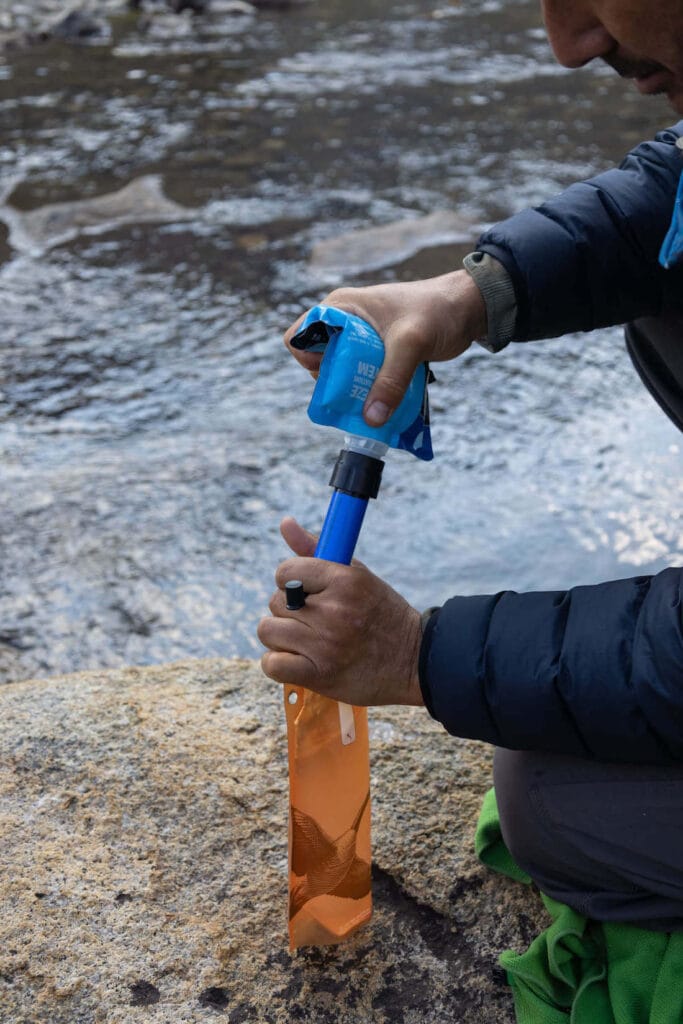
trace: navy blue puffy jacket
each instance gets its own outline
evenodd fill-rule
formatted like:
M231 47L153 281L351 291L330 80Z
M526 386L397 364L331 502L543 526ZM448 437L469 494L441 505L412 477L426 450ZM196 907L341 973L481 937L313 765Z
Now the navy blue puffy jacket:
M654 575L555 592L454 597L432 616L425 631L420 658L420 678L427 708L452 734L480 739L514 749L539 749L613 761L664 762L683 759L683 570L676 568ZM575 185L537 209L524 211L484 233L477 247L501 260L513 279L518 303L517 340L523 341L620 323L683 308L683 267L665 271L656 263L659 249L670 222L677 184L683 169L683 152L674 145L683 132L683 121L631 152L619 168Z
M537 208L526 210L496 225L479 239L478 248L493 255L506 266L515 287L518 311L515 340L526 341L625 323L640 317L656 315L665 307L683 308L683 270L665 270L658 265L658 253L670 223L678 181L683 170L683 152L675 143L683 134L683 121L630 152L619 167L573 186Z

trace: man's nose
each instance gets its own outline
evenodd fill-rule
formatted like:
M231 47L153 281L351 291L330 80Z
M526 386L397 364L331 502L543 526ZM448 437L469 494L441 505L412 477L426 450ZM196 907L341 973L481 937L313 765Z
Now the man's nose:
M559 63L566 67L573 68L581 67L594 59L605 55L614 49L615 41L594 11L594 2L590 0L540 0L549 42Z

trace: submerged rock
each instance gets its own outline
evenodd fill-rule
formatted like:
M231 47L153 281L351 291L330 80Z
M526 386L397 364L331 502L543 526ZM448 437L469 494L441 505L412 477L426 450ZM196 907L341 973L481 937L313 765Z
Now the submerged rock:
M256 9L262 9L287 10L291 8L301 7L313 2L313 0L250 0Z
M9 243L14 249L36 255L83 234L97 234L125 224L175 222L195 216L196 212L180 205L164 196L160 176L148 175L134 180L120 190L92 198L45 205L29 211L20 211L9 205L0 206L0 219L9 227Z
M111 29L108 18L122 13L124 0L82 0L81 4L71 7L62 0L32 0L26 4L11 0L7 6L0 14L0 49L21 49L56 39L69 43L82 44L107 44L111 38Z
M70 42L81 42L104 41L110 38L111 33L108 23L94 17L85 10L73 10L54 24L47 32L48 35Z
M453 243L474 242L478 232L474 224L452 211L438 211L422 217L407 219L388 224L342 233L316 243L311 250L309 266L314 273L356 273L395 265L427 248Z
M471 849L477 810L490 780L489 750L481 744L453 740L420 709L374 709L370 715L373 783L374 913L371 923L342 946L288 953L286 932L287 804L286 748L280 690L252 662L211 660L142 669L91 672L0 687L0 831L6 870L0 876L0 1002L3 1024L49 1020L51 1024L99 1024L137 1020L141 1006L157 1022L213 1020L217 1012L232 1021L403 1024L419 1020L425 1024L511 1024L512 1003L496 965L497 953L508 946L525 947L543 912L530 890L490 874L475 863Z
M180 13L187 9L196 14L202 14L206 12L209 7L211 0L166 0L166 6L176 13ZM146 8L145 0L127 0L128 6L131 10L140 10Z

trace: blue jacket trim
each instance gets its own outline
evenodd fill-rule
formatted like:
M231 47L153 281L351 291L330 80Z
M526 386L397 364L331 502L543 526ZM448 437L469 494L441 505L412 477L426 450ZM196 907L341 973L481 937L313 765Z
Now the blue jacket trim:
M664 268L668 269L676 263L683 253L683 172L679 182L671 223L659 254L659 262Z

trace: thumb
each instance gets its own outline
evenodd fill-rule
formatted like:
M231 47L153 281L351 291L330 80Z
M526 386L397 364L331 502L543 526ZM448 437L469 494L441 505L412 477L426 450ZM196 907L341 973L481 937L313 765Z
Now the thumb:
M421 346L408 338L403 337L392 345L389 334L385 342L385 358L375 381L364 404L363 414L366 421L370 426L382 426L397 408L403 398L417 367L425 358L420 351Z
M315 535L306 530L292 517L285 517L280 524L280 531L283 538L295 555L302 557L313 557L317 544L317 539Z

